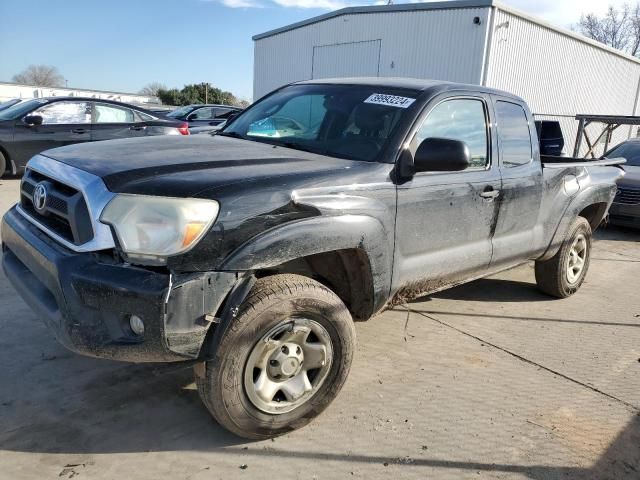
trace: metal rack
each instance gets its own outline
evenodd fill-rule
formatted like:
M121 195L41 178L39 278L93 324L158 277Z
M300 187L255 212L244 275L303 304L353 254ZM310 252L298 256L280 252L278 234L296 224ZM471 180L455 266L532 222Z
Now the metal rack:
M573 153L573 157L578 157L583 138L587 145L588 149L584 157L596 158L595 149L604 137L605 143L604 152L608 151L609 145L613 132L621 126L631 126L636 125L640 126L640 116L624 116L602 115L588 115L580 114L575 116L575 119L579 121L579 125L574 149ZM604 126L595 141L592 141L587 132L586 127L594 123L598 123Z

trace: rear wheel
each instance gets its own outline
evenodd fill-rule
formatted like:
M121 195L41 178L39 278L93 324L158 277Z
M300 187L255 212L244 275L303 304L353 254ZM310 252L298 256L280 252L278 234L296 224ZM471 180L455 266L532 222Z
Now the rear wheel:
M554 257L545 261L536 261L535 270L536 281L539 289L548 294L560 298L565 298L575 293L581 286L586 276L589 267L592 238L592 231L589 223L584 217L578 217L571 227L561 247Z
M211 413L222 426L240 436L251 439L262 439L277 436L306 425L324 410L339 393L347 377L352 360L355 342L355 330L351 316L342 301L327 287L306 277L295 275L276 275L258 280L236 317L227 325L222 326L213 343L216 347L213 360L206 362L204 371L196 372L196 380L201 398Z

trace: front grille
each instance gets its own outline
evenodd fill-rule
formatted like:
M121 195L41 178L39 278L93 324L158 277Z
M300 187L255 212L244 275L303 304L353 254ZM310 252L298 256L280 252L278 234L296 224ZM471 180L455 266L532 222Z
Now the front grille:
M81 245L93 239L94 234L88 209L84 197L81 192L55 179L41 174L34 170L28 169L23 177L21 185L21 195L20 204L25 212L53 233L67 241L76 245ZM36 210L34 203L34 194L36 186L42 184L46 190L46 201L43 208Z
M616 203L632 205L640 204L640 188L619 187L614 201Z

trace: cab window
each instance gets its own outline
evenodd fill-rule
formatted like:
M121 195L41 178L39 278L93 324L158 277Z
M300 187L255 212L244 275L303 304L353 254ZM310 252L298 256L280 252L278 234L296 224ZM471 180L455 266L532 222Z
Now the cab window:
M487 115L484 102L479 99L453 99L442 102L431 111L416 134L416 147L424 140L428 138L442 138L466 142L471 155L471 164L469 169L484 169L489 165Z
M529 124L526 114L522 106L514 103L503 101L497 101L496 106L497 124L499 136L502 162L502 166L506 168L511 168L523 165L528 164L532 161L532 145Z

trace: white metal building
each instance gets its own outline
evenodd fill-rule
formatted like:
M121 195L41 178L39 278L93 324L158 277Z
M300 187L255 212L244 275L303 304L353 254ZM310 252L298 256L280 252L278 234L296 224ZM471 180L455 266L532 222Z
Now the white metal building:
M428 78L483 85L508 91L524 98L539 119L554 118L561 120L569 151L577 129L576 114L640 115L640 60L565 29L559 28L493 0L457 0L440 2L346 8L254 36L254 100L289 82L319 78L362 76L382 76ZM632 129L626 127L617 131L613 143L632 135Z

